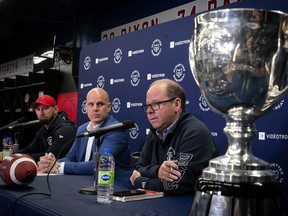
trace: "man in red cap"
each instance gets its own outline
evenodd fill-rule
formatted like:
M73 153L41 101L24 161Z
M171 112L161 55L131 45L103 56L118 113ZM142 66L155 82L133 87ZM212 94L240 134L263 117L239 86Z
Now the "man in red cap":
M38 120L45 122L36 134L36 135L32 142L25 148L18 151L20 153L28 154L34 158L37 163L40 157L50 152L57 156L63 146L67 144L67 146L62 152L59 158L64 157L70 149L73 142L67 143L72 138L76 135L76 129L74 125L73 121L69 120L66 113L62 111L58 113L58 107L54 98L48 95L42 95L30 106L35 109Z

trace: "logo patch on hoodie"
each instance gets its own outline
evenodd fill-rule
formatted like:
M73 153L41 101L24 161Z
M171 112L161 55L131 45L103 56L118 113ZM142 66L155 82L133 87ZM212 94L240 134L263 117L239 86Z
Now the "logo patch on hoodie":
M50 145L51 147L52 143L52 136L50 136L47 138L47 142L49 146Z

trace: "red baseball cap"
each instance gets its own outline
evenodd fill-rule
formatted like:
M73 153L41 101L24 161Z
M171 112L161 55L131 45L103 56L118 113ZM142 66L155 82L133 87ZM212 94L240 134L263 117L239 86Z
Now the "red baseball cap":
M52 97L48 95L43 95L39 97L35 102L31 104L31 107L34 108L39 105L48 106L46 107L51 106L55 106L57 105L55 99Z

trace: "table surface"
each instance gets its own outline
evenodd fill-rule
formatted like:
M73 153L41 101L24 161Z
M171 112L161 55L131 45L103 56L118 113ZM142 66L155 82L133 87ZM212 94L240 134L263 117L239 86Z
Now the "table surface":
M19 200L13 208L9 215L19 215L23 216L28 215L65 215L74 216L83 214L83 216L96 215L125 215L142 216L147 215L151 216L156 215L189 215L189 212L192 201L192 195L180 196L166 196L161 198L128 202L120 202L114 201L109 204L101 204L96 202L96 195L84 195L79 193L80 188L93 185L93 176L59 175L49 177L52 192L52 196L50 197L42 195L33 195L25 197ZM37 176L34 181L34 182L27 186L19 188L9 188L0 180L0 215L7 215L9 207L16 198L27 193L35 193L39 192L48 193L48 189L46 180L46 176ZM116 183L115 182L114 191L129 189L127 185Z

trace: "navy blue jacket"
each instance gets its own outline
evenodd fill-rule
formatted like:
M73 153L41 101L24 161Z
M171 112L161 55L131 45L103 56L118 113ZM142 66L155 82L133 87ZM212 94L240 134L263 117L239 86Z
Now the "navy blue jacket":
M84 137L75 140L70 150L66 156L58 161L61 162L65 162L64 171L65 174L73 174L92 175L94 172L94 168L93 155L95 151L95 139L92 148L92 149L89 161L85 162L86 147L88 141L88 137ZM130 170L130 154L128 150L128 146L127 135L124 131L115 131L102 135L100 138L100 146L99 151L101 156L104 152L104 148L108 148L112 150L112 154L114 157L116 166L115 171L115 175L125 171ZM101 125L100 127L104 127L119 123L119 122L110 115ZM81 134L87 131L87 126L90 122L86 122L79 127L77 131L77 135ZM129 179L129 176L125 177Z
M167 194L183 194L192 193L194 190L194 185L197 178L201 175L202 169L208 166L208 161L217 155L212 137L209 130L204 123L188 113L182 112L181 116L174 125L164 141L160 140L156 134L154 129L152 127L147 137L146 142L143 147L140 158L136 166L136 170L140 172L142 176L136 179L134 185L138 188L143 188L158 191L163 191ZM181 173L181 177L176 181L169 183L158 178L158 171L161 164L169 157L173 160L177 160L179 169Z

